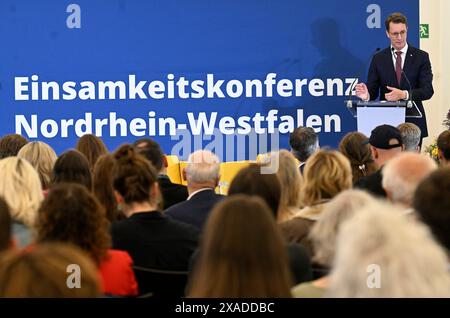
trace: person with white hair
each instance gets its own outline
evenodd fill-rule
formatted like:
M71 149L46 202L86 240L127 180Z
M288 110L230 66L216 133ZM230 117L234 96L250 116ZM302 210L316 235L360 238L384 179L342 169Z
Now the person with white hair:
M313 281L299 284L293 287L291 291L294 297L303 298L318 298L323 296L329 283L329 275L326 274L331 267L335 252L336 246L336 238L342 224L356 214L358 214L362 208L377 201L365 191L351 189L343 191L330 201L323 211L323 215L313 227L309 235L314 247L314 254L313 261L318 265L322 267L325 275Z
M404 151L406 151L420 153L421 133L421 131L419 127L413 123L407 122L406 122L397 126L397 127L401 133L403 142L404 144Z
M414 193L417 187L423 179L427 177L430 173L437 169L437 165L435 161L429 157L421 154L410 152L404 152L395 157L386 164L383 170L382 186L386 193L389 200L396 204L400 204L406 208L408 212L413 212L411 208L413 201Z
M336 254L328 288L325 296L343 298L351 297L374 298L421 297L450 297L450 276L448 271L446 254L443 250L433 239L429 230L425 225L401 215L402 210L387 203L377 203L360 210L355 216L343 224L338 234Z
M197 150L189 156L187 165L183 172L183 177L187 182L188 196L187 200L174 205L164 211L164 214L176 220L195 226L198 230L202 229L209 215L216 203L223 199L224 196L216 194L214 190L217 186L220 178L220 162L218 156L207 150Z

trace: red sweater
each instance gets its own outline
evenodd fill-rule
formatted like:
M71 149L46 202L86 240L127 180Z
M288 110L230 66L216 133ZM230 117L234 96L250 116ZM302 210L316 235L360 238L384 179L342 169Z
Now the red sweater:
M136 296L138 293L138 287L132 267L134 263L128 253L124 251L109 249L107 253L107 257L101 263L99 267L99 271L101 278L101 283L102 291L105 295L126 296Z

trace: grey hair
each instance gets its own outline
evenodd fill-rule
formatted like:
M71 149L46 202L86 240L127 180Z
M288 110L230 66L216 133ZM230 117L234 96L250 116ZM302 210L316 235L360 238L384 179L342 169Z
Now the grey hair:
M393 201L405 203L411 206L415 190L421 181L437 168L436 162L428 156L416 153L406 152L400 154L388 161L382 171L383 176L382 185L385 190L390 193Z
M421 138L421 132L420 128L416 125L412 123L403 123L397 126L397 127L401 133L402 137L402 139L405 149L405 151L417 151Z
M220 161L218 157L210 151L206 150L199 150L194 152L189 156L187 165L185 169L187 182L197 184L213 182L217 180L220 176Z
M343 224L337 240L337 250L333 269L330 275L330 283L326 296L335 297L450 297L450 279L446 254L440 246L433 240L430 232L426 226L413 219L401 215L401 209L385 203L377 203L363 209L352 218Z
M370 204L376 203L376 199L366 192L361 190L345 190L332 199L325 207L322 213L322 217L318 220L311 230L309 236L313 244L315 253L314 260L318 263L327 267L331 267L335 254L336 247L335 244L338 233L341 226L344 222L359 212L359 210Z

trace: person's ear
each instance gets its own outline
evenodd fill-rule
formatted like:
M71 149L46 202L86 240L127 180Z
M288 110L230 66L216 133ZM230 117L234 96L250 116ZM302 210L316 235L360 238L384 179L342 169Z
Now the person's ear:
M167 156L165 155L163 155L163 167L166 168L168 167L168 163Z
M116 200L117 204L122 204L124 202L124 198L123 197L118 191L114 190L114 196Z
M390 40L390 36L388 30L386 30L386 35Z
M372 155L372 159L376 160L376 158L377 160L379 156L378 151L375 147L371 146L370 147Z
M187 181L186 173L186 169L184 168L182 171L182 177L184 181Z

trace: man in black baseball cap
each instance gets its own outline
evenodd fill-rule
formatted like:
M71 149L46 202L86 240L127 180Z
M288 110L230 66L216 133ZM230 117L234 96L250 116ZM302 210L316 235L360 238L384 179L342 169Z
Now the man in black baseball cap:
M373 159L380 168L374 173L359 180L355 185L355 187L366 190L377 196L386 197L386 193L382 186L382 170L383 166L386 162L402 152L404 148L401 133L396 127L389 125L380 125L373 129L367 143L369 143Z

